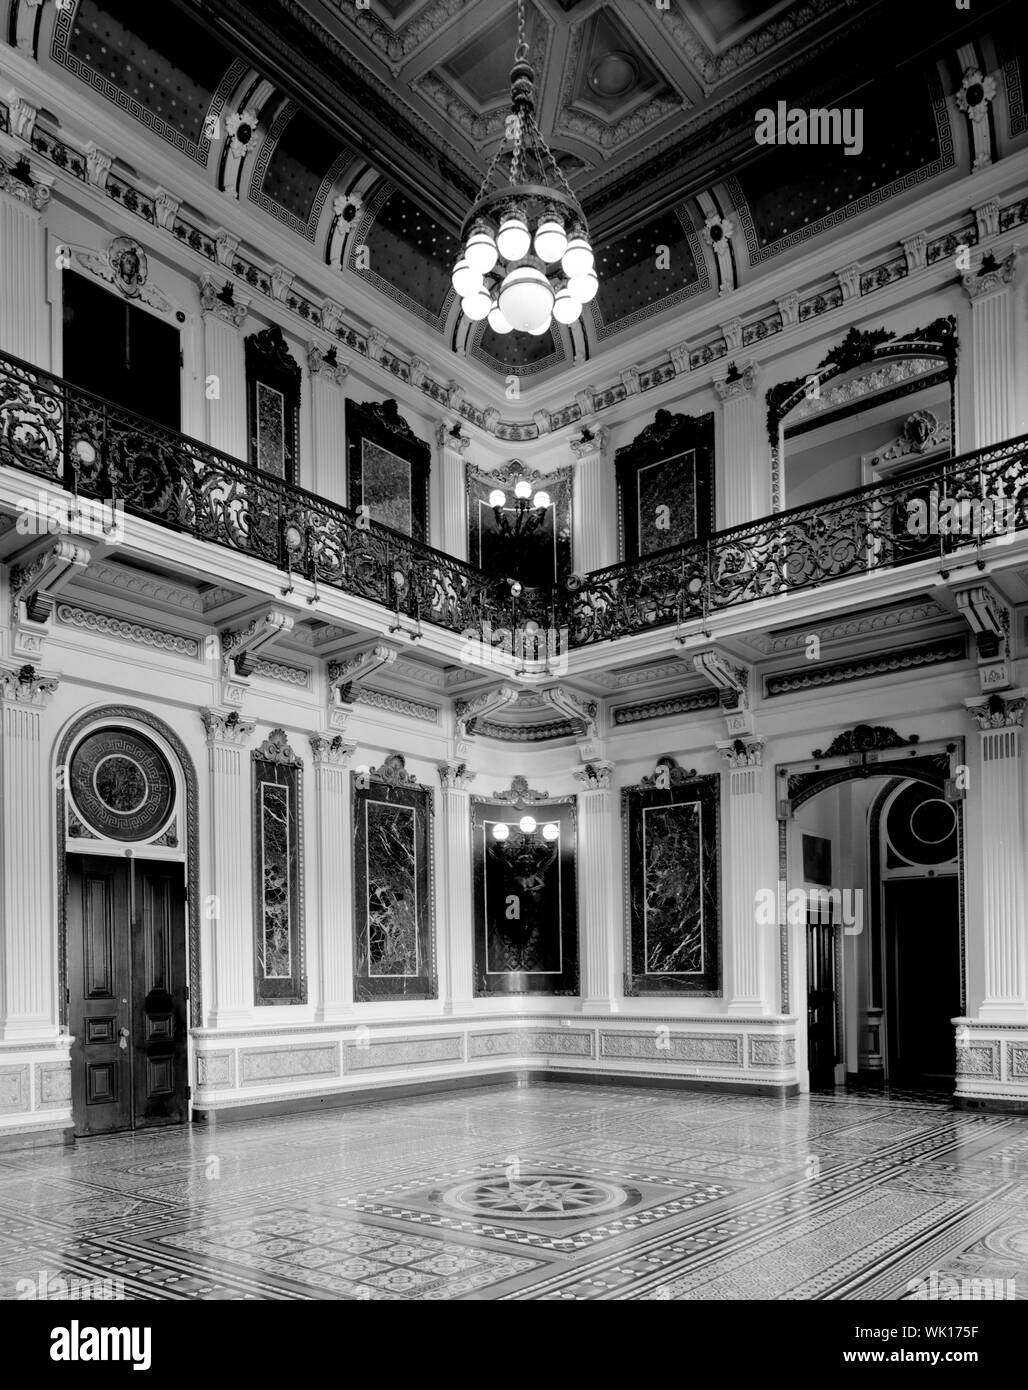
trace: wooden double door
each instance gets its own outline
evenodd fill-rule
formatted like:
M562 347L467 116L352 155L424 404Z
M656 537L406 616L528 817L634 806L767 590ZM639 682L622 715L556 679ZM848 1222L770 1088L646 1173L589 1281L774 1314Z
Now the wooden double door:
M81 1136L182 1123L188 1107L186 1023L186 896L183 866L174 863L70 854L67 859L66 939L69 1024L72 1037L72 1102L75 1133Z

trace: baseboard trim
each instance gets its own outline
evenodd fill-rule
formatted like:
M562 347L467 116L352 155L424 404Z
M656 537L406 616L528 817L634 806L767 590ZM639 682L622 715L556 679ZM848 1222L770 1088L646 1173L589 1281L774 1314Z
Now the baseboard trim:
M529 1084L576 1084L639 1087L714 1092L726 1095L743 1094L788 1099L800 1094L799 1083L747 1082L729 1083L672 1075L651 1075L614 1073L601 1071L539 1070L530 1073Z
M76 1140L72 1126L61 1127L28 1129L7 1131L0 1129L0 1152L9 1152L59 1146L72 1146Z
M985 1110L1000 1113L1028 1114L1028 1100L1002 1097L973 1097L959 1094L951 1097L955 1108L962 1110Z

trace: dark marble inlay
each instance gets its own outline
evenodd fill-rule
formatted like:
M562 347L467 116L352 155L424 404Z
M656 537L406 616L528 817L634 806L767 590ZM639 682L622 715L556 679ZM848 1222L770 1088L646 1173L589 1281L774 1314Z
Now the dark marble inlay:
M254 758L255 913L255 1002L259 1004L282 1004L306 1002L306 983L303 974L301 832L299 802L301 770L297 765Z
M412 495L412 469L410 463L370 440L364 438L362 442L363 464L361 502L366 506L371 520L391 527L406 534L411 534L413 522Z

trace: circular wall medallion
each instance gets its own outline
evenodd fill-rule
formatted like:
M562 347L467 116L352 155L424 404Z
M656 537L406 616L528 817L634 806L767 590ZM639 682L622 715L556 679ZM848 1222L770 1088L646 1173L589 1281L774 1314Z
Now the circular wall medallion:
M174 783L168 763L156 745L133 731L103 728L88 735L76 749L71 760L69 788L81 820L103 837L123 841L149 840L164 826L173 809Z
M600 1215L616 1211L638 1200L638 1195L614 1184L594 1178L561 1173L529 1171L509 1178L502 1172L475 1178L443 1192L440 1198L445 1205L470 1215L505 1219L570 1219Z
M609 98L621 97L627 94L637 82L638 76L637 64L630 54L620 51L615 51L606 54L596 61L589 73L588 83L598 95Z

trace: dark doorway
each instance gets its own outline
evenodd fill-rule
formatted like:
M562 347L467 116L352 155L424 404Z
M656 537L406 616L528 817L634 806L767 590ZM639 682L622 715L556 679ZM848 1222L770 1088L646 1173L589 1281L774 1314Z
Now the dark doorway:
M951 1020L961 1014L961 996L958 880L955 874L930 878L891 879L884 883L885 960L889 1079L893 1083L953 1081L955 1073L954 1033Z
M152 861L69 855L67 859L67 956L70 1030L75 1040L72 1051L72 1099L74 1130L80 1136L182 1123L187 1112L185 891L182 865Z
M63 350L64 376L74 384L177 431L181 423L180 338L178 329L73 271L63 273Z
M820 921L818 913L807 925L807 1025L809 1082L811 1089L832 1089L836 1082L836 1010L835 925Z

